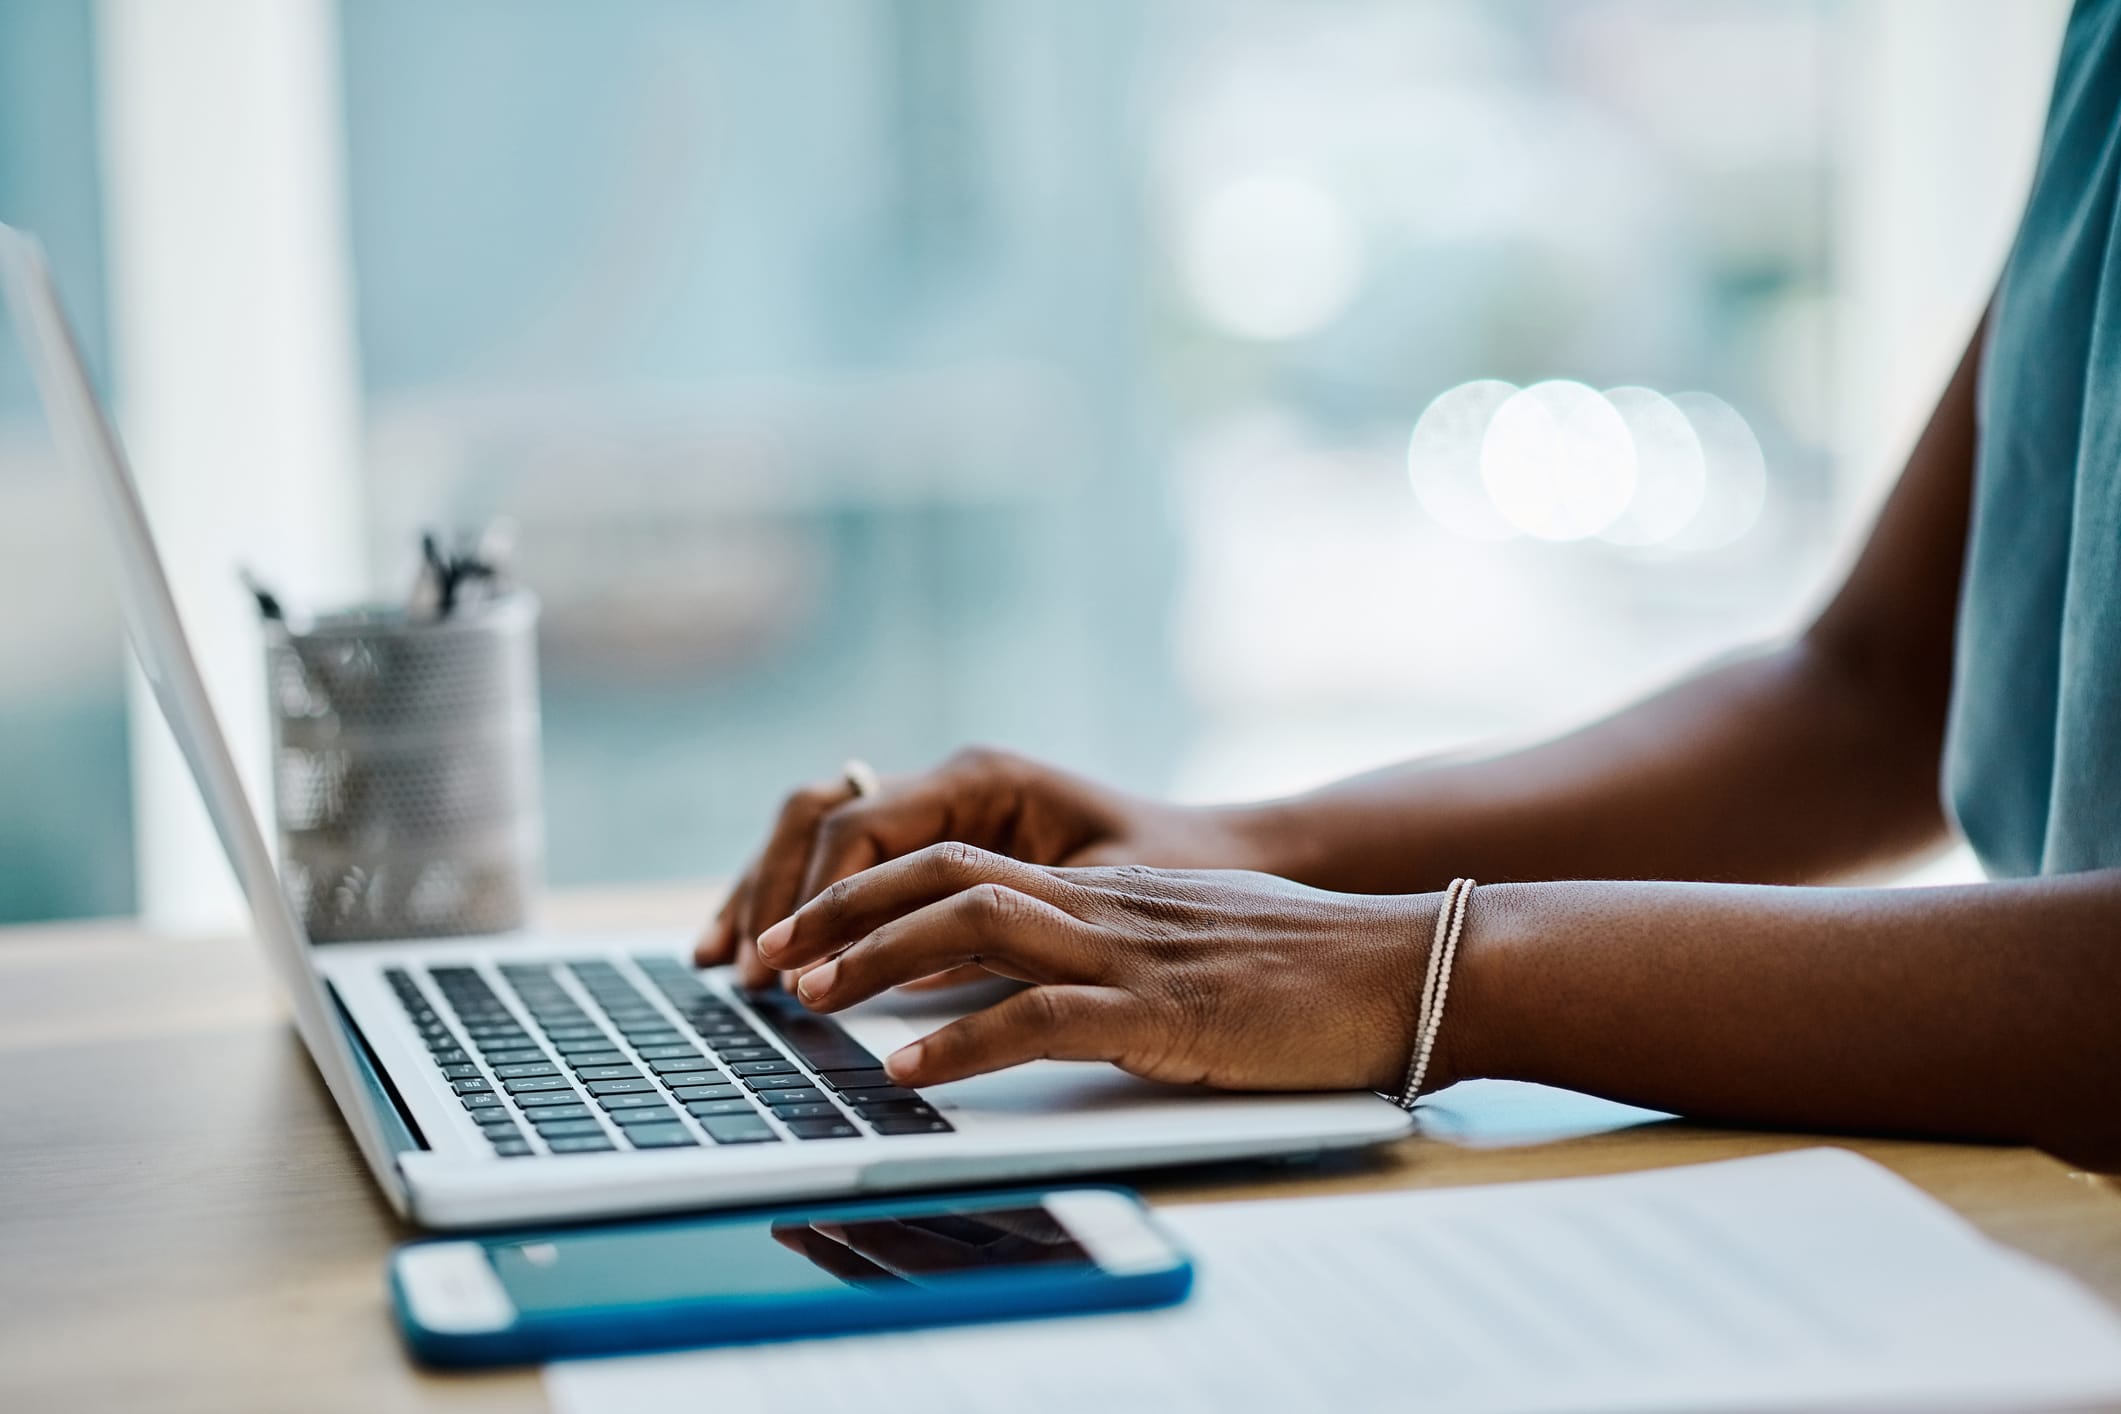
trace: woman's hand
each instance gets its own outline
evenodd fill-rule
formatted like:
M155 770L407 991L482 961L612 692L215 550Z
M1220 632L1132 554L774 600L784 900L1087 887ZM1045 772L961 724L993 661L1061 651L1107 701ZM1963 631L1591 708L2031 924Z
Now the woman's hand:
M1254 862L1242 813L1234 811L1169 806L1125 795L1056 769L1001 752L973 748L923 775L887 780L881 792L860 799L843 779L800 788L787 799L761 853L744 874L695 951L699 966L734 961L742 985L759 986L771 981L774 969L758 960L754 944L759 935L830 885L867 868L941 842L958 841L1034 864L1075 866L1121 862L1204 868L1245 867Z
M1033 985L892 1054L886 1068L903 1085L932 1085L1041 1058L1108 1061L1147 1079L1251 1089L1397 1089L1411 1044L1437 897L1330 894L1264 874L1230 871L1165 871L1142 867L1043 868L960 844L943 844L882 864L833 885L759 938L759 955L772 968L798 971L796 994L817 1011L836 1011L905 982L969 964Z

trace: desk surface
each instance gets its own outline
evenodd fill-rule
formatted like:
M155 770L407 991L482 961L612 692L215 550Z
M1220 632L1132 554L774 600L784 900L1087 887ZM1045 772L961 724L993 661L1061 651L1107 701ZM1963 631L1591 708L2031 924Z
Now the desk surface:
M270 1410L543 1410L533 1374L439 1377L413 1369L399 1350L381 1289L383 1254L404 1233L373 1188L247 942L154 939L128 924L0 930L0 1244L0 1408ZM1228 1167L1135 1179L1158 1203L1372 1191L1604 1173L1769 1152L1819 1140L1635 1120L1629 1112L1523 1087L1468 1087L1444 1098L1447 1132L1320 1168ZM1961 1211L1994 1237L2067 1269L2121 1308L2121 1198L2110 1185L2029 1150L1877 1140L1838 1141L1887 1165ZM686 926L706 915L704 890L571 897L554 907L555 925Z

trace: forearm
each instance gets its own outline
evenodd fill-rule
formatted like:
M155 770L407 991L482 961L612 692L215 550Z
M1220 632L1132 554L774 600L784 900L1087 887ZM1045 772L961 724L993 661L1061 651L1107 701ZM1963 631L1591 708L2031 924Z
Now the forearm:
M1716 668L1580 732L1530 749L1483 761L1401 766L1245 812L1262 868L1320 887L1374 893L1429 891L1457 874L1492 881L1587 878L1810 882L1860 874L1936 844L1946 833L1935 780L1943 726L1942 702L1897 711L1805 640Z
M1814 1129L1888 1131L2036 1143L2088 1164L2121 1168L2121 883L2121 870L1947 889L1792 889L1704 884L1562 883L1480 888L1475 897L1442 1040L1447 1074L1540 1081L1697 1117Z

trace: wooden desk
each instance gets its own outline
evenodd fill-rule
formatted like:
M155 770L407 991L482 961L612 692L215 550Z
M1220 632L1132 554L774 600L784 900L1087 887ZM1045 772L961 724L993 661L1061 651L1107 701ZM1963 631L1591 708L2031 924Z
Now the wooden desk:
M382 1258L403 1232L376 1193L247 942L155 940L127 924L0 930L0 1410L198 1409L216 1414L295 1410L538 1410L546 1407L534 1374L444 1377L418 1372L400 1352L382 1294ZM1443 1186L1620 1171L1760 1153L1818 1141L1666 1123L1610 1128L1611 1118L1552 1103L1551 1092L1499 1091L1451 1105L1454 1137L1410 1140L1381 1153L1315 1170L1248 1167L1140 1178L1157 1202ZM1865 1140L1849 1143L1947 1201L1997 1238L2066 1268L2121 1307L2121 1203L2110 1186L2028 1150ZM553 921L686 926L705 915L705 892L675 891L566 899ZM1574 1137L1533 1137L1575 1127Z

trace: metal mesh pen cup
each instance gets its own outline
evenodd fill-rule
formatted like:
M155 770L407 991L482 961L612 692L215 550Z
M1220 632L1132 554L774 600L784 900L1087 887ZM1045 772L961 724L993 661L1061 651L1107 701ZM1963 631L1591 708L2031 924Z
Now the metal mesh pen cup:
M266 624L267 675L271 701L275 799L283 883L313 942L500 933L525 925L542 880L543 852L534 596L518 591L470 604L440 621L413 621L396 609L324 615L297 632L278 620Z

